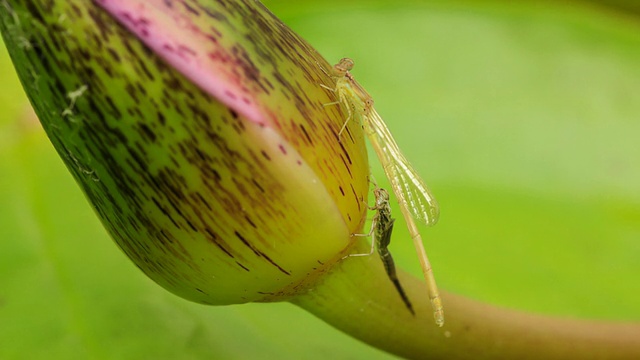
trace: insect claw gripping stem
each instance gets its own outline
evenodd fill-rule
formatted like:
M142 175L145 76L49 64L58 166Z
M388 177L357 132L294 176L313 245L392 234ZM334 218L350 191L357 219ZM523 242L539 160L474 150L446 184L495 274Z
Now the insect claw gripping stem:
M330 87L323 84L319 84L321 87L325 89L330 91L335 92L335 89ZM339 101L334 101L336 102L326 103L328 104L323 104L323 106L331 105L335 104L339 104L341 102Z
M351 116L351 109L347 107L348 115L347 120L345 121L340 130L337 137L341 138L342 133L343 133L347 126L350 120ZM340 101L336 101L328 103L323 104L324 107L328 106L337 105L343 103L343 100L338 100ZM335 92L336 90L322 84L320 84L320 86L331 91Z
M374 230L376 225L377 220L374 216L374 218L372 222L370 231L366 234L356 234L358 233L351 234L351 237L369 237L374 234ZM349 254L343 257L342 259L345 259L349 257L370 256L374 253L375 249L375 243L373 240L371 243L371 248L369 253Z
M369 237L373 235L378 221L379 215L377 212L372 219L371 227L369 232L365 234L361 234L355 233L351 234L351 237ZM372 255L375 250L375 241L371 241L371 248L369 253L351 254L345 256L341 259L345 259L349 257L368 256ZM365 202L366 207L371 210L377 210L378 208L377 204L370 206Z
M349 116L346 121L345 121L338 134L338 138L340 139L342 134L346 128L350 120L351 114L349 114Z

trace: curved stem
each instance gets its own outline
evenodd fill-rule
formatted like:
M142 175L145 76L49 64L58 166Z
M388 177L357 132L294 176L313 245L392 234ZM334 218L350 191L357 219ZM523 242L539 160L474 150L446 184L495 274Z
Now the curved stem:
M371 345L400 356L416 359L564 359L569 358L592 359L619 359L640 358L640 324L606 322L568 319L537 315L495 307L446 292L442 294L446 317L445 325L441 329L434 324L427 289L424 283L404 273L399 273L400 279L415 307L416 317L407 310L385 274L378 256L347 258L311 290L294 298L292 302L316 315L333 326Z

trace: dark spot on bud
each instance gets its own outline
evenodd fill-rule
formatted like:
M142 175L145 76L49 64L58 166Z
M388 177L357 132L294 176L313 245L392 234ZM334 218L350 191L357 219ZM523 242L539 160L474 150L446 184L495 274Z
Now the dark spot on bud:
M250 272L249 268L246 267L240 263L236 261L236 264L246 271L249 272Z
M224 93L225 95L231 99L236 100L237 100L237 96L230 91L228 90L227 89Z

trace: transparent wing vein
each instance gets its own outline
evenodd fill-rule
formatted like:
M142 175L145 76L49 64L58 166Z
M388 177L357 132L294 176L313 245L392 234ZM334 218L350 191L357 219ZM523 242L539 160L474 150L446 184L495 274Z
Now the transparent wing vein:
M433 225L437 222L439 215L439 207L434 197L427 186L402 153L382 119L372 106L367 113L363 115L363 125L373 147L382 165L386 175L392 184L393 190L400 203L407 207L415 219L429 226Z

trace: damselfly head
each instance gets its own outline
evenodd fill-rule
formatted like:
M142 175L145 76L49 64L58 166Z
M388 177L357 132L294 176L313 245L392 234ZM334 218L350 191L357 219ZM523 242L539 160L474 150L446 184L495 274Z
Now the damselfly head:
M342 58L335 66L334 64L333 71L334 75L339 76L345 76L347 72L351 70L352 69L354 65L354 61L352 59L348 58Z
M374 195L376 199L376 205L380 205L388 203L390 198L389 194L386 189L379 188L375 188L374 191Z

